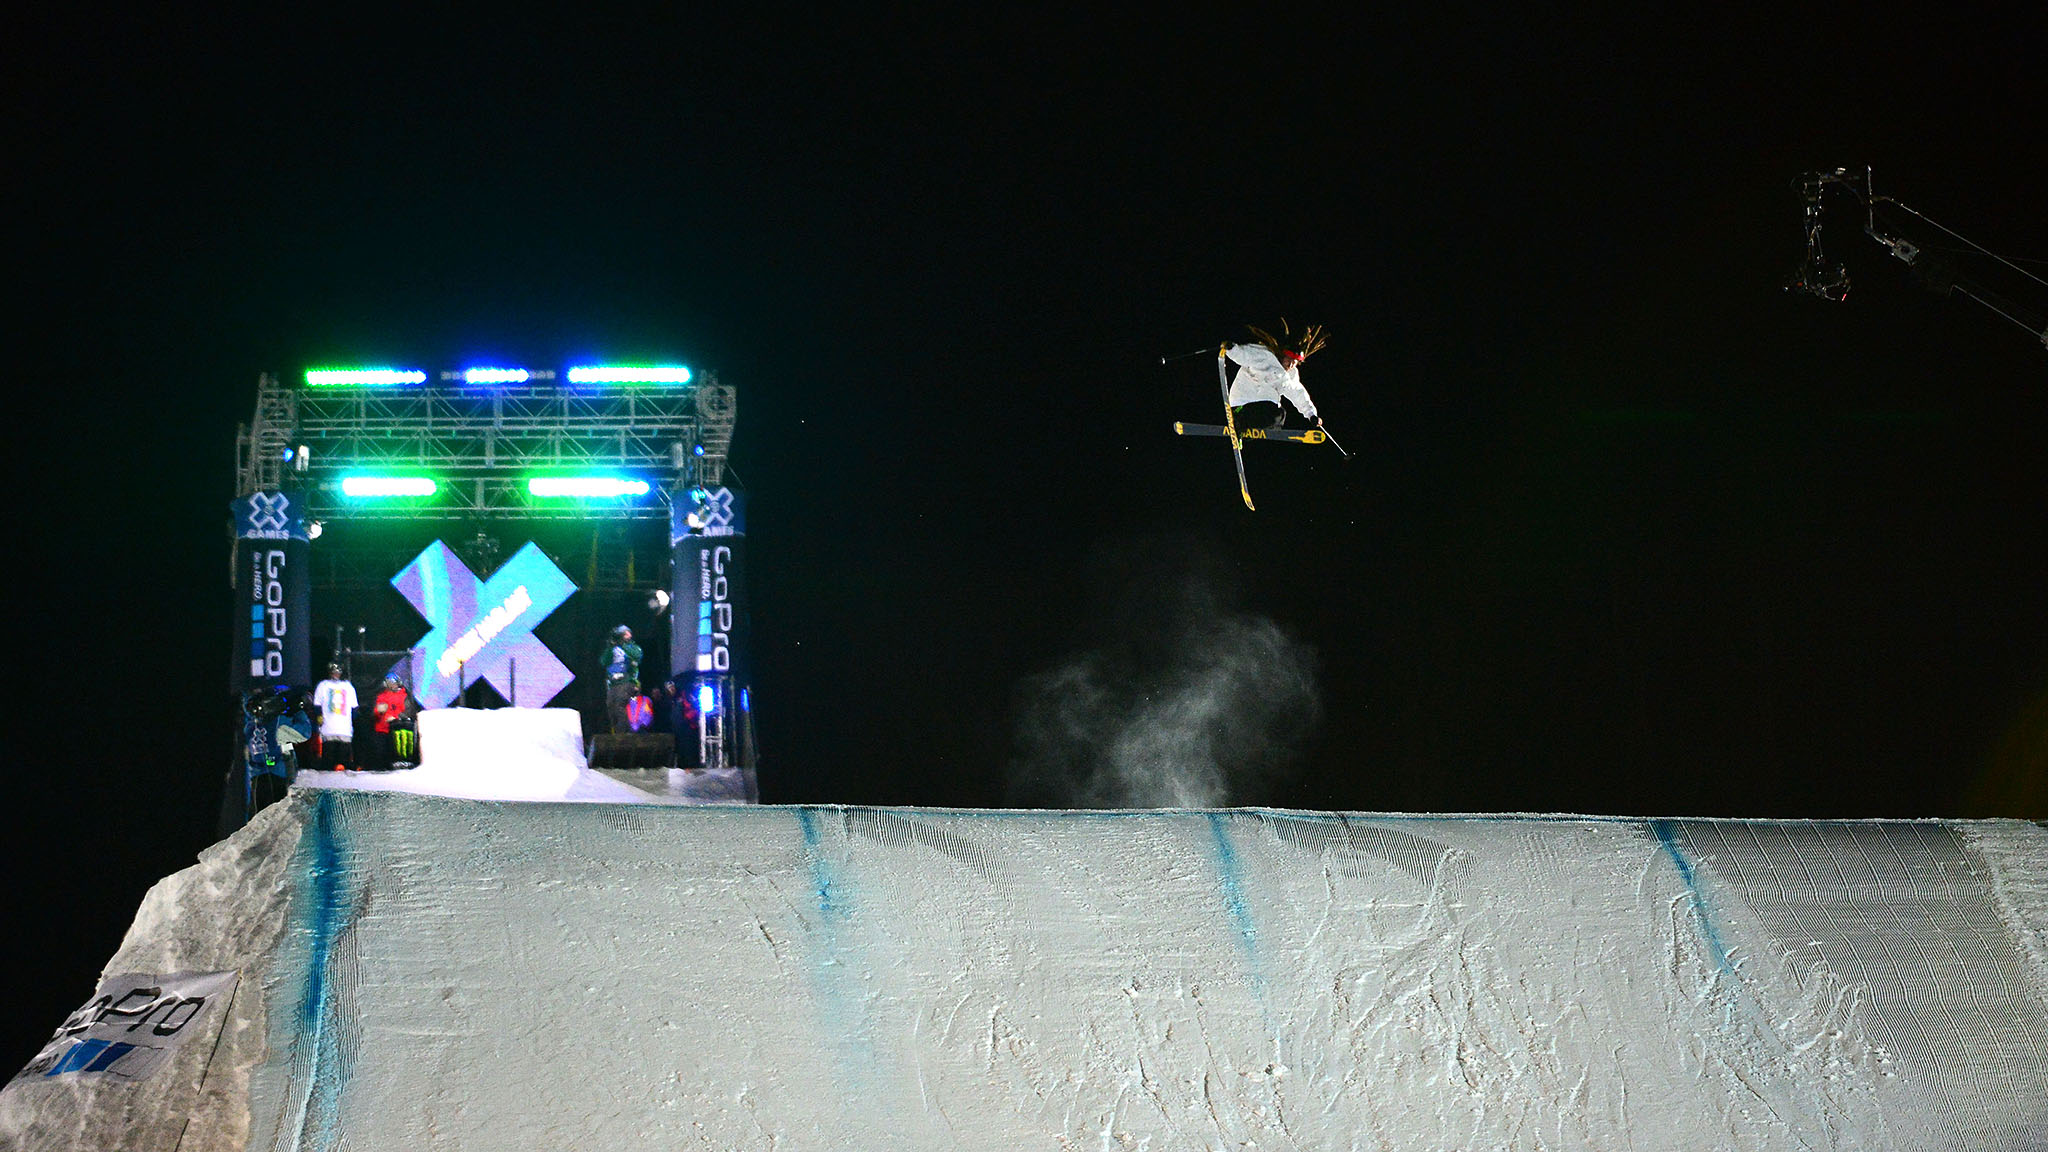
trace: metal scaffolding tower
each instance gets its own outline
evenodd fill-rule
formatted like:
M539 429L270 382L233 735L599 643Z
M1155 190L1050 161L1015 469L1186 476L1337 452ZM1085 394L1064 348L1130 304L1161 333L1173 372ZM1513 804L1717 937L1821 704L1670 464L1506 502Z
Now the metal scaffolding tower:
M676 493L720 484L736 418L736 394L707 371L684 383L576 384L544 380L476 386L449 372L438 381L396 386L315 387L262 374L252 419L238 430L236 449L240 494L276 490L285 482L305 495L310 518L368 520L468 519L666 520ZM536 476L596 473L628 476L649 482L647 497L534 497L525 483ZM432 496L352 499L340 490L344 477L367 474L424 476L437 482Z
M236 444L238 496L246 496L257 492L276 491L280 488L287 460L294 455L293 446L296 433L296 390L282 386L274 375L266 373L259 376L256 404L250 423L238 426Z

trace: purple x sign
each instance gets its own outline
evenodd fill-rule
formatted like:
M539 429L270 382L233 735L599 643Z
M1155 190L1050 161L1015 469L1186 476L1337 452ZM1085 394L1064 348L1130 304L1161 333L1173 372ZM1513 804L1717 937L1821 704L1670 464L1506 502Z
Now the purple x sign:
M433 628L413 646L424 655L412 693L422 707L444 707L456 699L463 686L484 679L516 706L543 707L575 678L566 666L532 634L532 629L578 589L534 543L527 543L486 580L479 580L453 551L438 539L390 581Z

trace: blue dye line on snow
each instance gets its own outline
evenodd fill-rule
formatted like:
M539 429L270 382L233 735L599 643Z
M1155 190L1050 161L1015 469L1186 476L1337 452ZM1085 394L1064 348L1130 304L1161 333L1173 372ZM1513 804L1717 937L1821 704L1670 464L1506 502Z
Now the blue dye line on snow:
M858 1003L858 989L846 960L838 927L851 916L846 884L839 878L824 852L818 814L831 808L802 807L795 810L820 921L810 978L823 1019L823 1028L831 1040L842 1085L850 1092L867 1093L874 1091L870 1074L877 1062L868 1019Z
M1215 839L1220 890L1227 913L1246 953L1254 958L1257 954L1257 932L1243 893L1241 868L1234 846L1230 841L1225 813L1213 812L1207 817Z
M1717 969L1725 974L1734 975L1734 969L1711 912L1708 900L1700 888L1691 864L1677 841L1677 822L1660 818L1649 822L1664 850L1674 863L1686 888L1693 917Z
M333 808L342 801L339 795L322 789L311 798L313 808L306 864L310 884L302 928L308 940L306 966L297 1013L298 1032L312 1048L292 1147L301 1147L312 1134L315 1148L333 1147L341 1094L351 1063L338 1048L330 971L334 944L346 921L343 874L346 851Z
M817 826L817 808L804 807L797 809L796 814L800 825L818 910L828 923L844 918L844 910L839 904L833 890L834 882L832 871L821 849L819 830Z
M1243 867L1230 836L1231 812L1219 810L1207 812L1207 818L1214 838L1219 890L1228 917L1245 954L1251 993L1258 1005L1267 1032L1273 1037L1275 1062L1281 1059L1281 1031L1270 1010L1256 923L1245 895Z

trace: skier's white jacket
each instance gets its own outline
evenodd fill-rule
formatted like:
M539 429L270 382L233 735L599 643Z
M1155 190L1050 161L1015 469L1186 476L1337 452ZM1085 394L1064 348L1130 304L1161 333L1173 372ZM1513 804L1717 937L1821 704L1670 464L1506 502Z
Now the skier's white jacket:
M1231 345L1224 354L1239 366L1229 390L1228 403L1233 407L1260 401L1279 403L1283 397L1307 418L1316 418L1316 407L1300 380L1297 364L1286 364L1263 344Z
M352 741L352 713L358 706L358 696L353 684L346 680L329 679L321 682L314 690L313 699L319 714L319 735L329 740Z

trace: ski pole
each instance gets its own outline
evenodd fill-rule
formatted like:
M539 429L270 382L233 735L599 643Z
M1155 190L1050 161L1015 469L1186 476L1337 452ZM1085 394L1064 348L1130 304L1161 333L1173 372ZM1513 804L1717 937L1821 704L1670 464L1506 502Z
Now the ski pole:
M1344 458L1350 458L1351 454L1343 448L1327 430L1321 419L1318 419L1317 424L1318 429L1322 431L1325 437L1331 445L1337 449Z
M1188 353L1170 356L1162 356L1158 362L1163 365L1170 362L1207 354L1209 350L1205 347Z

